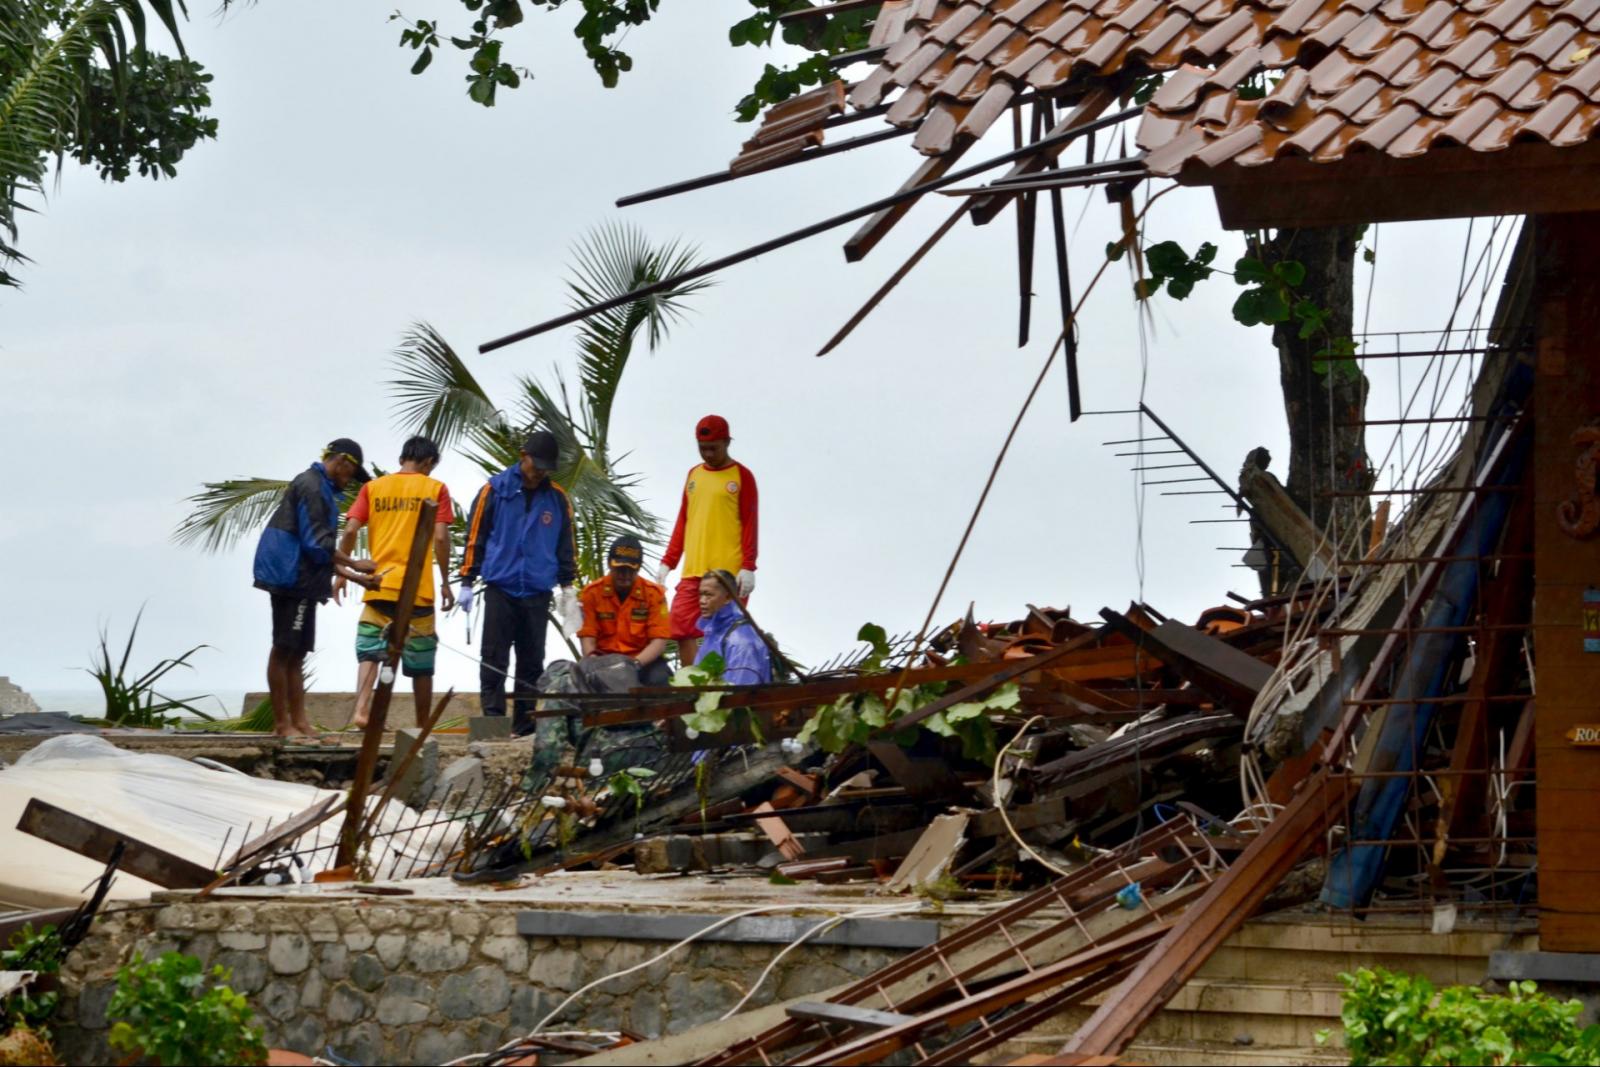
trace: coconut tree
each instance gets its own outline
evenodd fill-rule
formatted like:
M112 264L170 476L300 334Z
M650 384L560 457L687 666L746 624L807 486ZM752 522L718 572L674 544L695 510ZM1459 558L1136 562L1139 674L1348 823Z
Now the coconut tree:
M418 321L408 330L394 356L390 389L401 431L427 434L444 448L453 447L489 475L515 463L525 435L538 428L554 433L561 445L562 464L555 477L568 491L574 510L580 576L592 580L604 573L607 547L618 534L632 533L659 545L662 523L634 497L639 477L620 468L627 456L612 454L612 414L622 377L639 343L654 351L684 314L686 298L711 284L703 278L583 321L577 331L577 383L572 388L558 367L548 381L522 376L505 404L491 398L450 343L430 324ZM603 224L574 245L566 288L574 306L587 306L684 272L698 263L698 251L680 241L654 247L638 229L624 224ZM214 551L233 544L265 523L286 481L250 478L208 483L188 501L195 507L173 534L176 541Z
M58 168L67 156L98 166L106 180L123 181L134 170L151 177L174 176L174 164L199 140L215 136L216 120L204 118L210 77L183 53L178 21L187 14L182 0L0 0L0 286L16 286L19 280L8 270L27 258L16 246L19 217L41 197L53 162ZM181 55L176 59L146 50L146 27L151 15L164 26Z

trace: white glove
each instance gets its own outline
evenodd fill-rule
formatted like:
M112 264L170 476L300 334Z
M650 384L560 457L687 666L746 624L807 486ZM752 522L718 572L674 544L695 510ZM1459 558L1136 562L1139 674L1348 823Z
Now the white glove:
M671 568L663 562L657 569L654 577L655 583L663 587L666 587L667 580L671 572Z
M559 624L568 637L574 637L582 627L583 623L581 611L578 604L575 591L569 586L561 589L556 598L556 611Z
M458 589L456 603L463 614L470 614L474 596L474 589L471 581L463 581Z
M739 596L741 600L748 598L754 591L756 584L756 576L754 570L742 569L737 574L737 585Z

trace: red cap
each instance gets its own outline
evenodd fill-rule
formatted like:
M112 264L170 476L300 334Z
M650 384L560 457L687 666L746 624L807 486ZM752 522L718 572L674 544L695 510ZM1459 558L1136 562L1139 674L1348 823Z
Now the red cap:
M730 440L730 433L728 423L723 417L716 415L707 415L697 423L695 434L697 441L707 441Z

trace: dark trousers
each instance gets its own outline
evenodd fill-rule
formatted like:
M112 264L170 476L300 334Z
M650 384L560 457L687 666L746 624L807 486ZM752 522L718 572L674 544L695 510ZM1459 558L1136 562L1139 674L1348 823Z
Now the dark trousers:
M544 593L526 597L514 597L489 584L484 591L484 619L481 643L480 690L482 714L490 716L504 716L506 702L505 683L513 647L516 654L513 729L520 733L533 724L530 715L535 706L534 693L544 666L545 643L551 594Z

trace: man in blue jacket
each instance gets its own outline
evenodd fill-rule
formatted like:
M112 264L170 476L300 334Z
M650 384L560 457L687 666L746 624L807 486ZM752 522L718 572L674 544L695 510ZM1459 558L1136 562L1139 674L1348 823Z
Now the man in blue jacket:
M561 586L555 614L570 631L576 632L576 546L572 507L566 492L549 477L558 468L559 450L555 435L542 431L532 433L524 443L518 463L496 475L480 490L472 507L462 568L463 606L470 606L472 580L483 578L485 609L481 648L480 691L483 715L505 715L505 680L513 646L516 653L513 728L520 735L531 731L537 681L543 670L547 618L554 586Z
M348 484L369 481L360 445L348 438L337 438L326 446L321 459L292 479L258 541L253 566L254 586L270 593L273 625L272 647L267 668L276 735L314 742L320 740L305 715L303 677L304 657L314 649L316 606L330 597L335 570L347 579L369 588L376 588L373 561L354 559L337 550L335 539L340 517L339 496Z
M697 653L697 664L714 652L724 660L721 682L732 685L764 684L772 681L773 674L770 650L762 637L733 600L733 593L738 589L736 577L727 570L715 570L706 574L699 587L700 619L698 626L704 635Z

